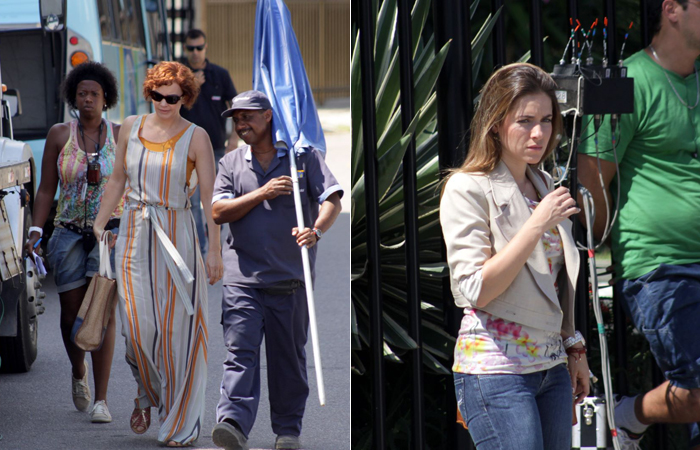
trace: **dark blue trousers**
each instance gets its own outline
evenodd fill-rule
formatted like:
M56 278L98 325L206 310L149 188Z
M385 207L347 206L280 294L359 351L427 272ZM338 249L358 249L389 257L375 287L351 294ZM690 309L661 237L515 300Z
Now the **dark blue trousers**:
M221 394L217 410L217 422L232 418L240 425L244 434L248 436L255 422L260 396L260 352L263 336L265 339L269 398L273 433L280 435L300 435L303 415L309 392L307 379L305 346L308 335L308 313L305 289L300 286L293 295L270 295L259 289L224 285L222 302L224 341L229 352L223 366L223 377L220 390Z

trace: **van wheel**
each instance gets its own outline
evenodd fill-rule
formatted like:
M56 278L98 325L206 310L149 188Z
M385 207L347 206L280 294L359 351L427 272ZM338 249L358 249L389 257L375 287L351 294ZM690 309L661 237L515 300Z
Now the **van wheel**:
M0 337L0 372L13 373L28 372L37 356L38 326L35 303L35 299L28 298L26 282L28 282L23 264L19 285L15 291L18 295L17 328L17 337ZM21 242L26 242L28 238L28 229L32 222L29 208L25 207L23 238ZM23 248L23 262L26 254ZM13 290L9 290L7 294L12 295Z

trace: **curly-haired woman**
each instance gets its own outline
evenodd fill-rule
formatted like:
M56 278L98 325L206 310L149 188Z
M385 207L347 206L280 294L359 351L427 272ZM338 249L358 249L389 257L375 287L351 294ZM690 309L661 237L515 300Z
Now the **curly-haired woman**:
M106 186L114 166L116 142L120 127L102 118L102 113L116 104L118 99L117 80L103 64L88 61L73 69L68 75L62 87L62 97L72 109L78 111L78 119L52 126L47 136L42 163L42 175L33 211L33 224L26 247L29 252L44 233L42 228L48 218L57 188L60 183L60 192L54 224L55 228L49 240L47 258L53 271L61 306L60 323L62 337L72 368L72 394L75 407L81 411L87 411L91 402L91 394L88 382L88 368L84 352L70 340L71 331L91 277L99 270L98 247L92 234L92 226ZM95 402L91 410L91 421L99 423L112 421L106 402L107 390L114 348L115 319L112 313L100 350L91 351L95 389ZM122 208L118 198L115 207L108 218L107 229L117 229Z
M154 113L125 119L117 150L116 163L125 170L116 171L110 180L94 226L95 236L101 236L111 215L125 191L124 214L116 244L116 269L123 334L126 340L126 357L138 386L138 395L131 418L131 429L138 434L144 433L150 425L150 407L157 408L161 425L157 439L171 447L189 446L199 437L204 409L207 355L207 273L210 285L221 279L223 270L218 226L213 222L211 204L215 173L213 152L207 132L179 116L181 106L190 107L195 101L199 91L190 68L175 62L162 62L149 70L143 86L143 96L153 102ZM195 222L190 209L190 198L199 178L203 208L210 232L206 269L198 242Z

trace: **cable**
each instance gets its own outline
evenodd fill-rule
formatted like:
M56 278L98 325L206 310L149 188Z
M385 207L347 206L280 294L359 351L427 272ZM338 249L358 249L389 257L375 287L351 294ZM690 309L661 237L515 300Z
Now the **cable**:
M600 154L598 144L598 131L600 124L599 118L594 119L595 135L594 139L596 152L596 161L598 168L599 181L604 198L606 207L606 222L603 234L599 243L593 248L597 251L606 241L610 234L618 216L621 193L620 178L619 163L616 151L616 142L615 131L617 127L617 115L611 115L612 149L613 153L617 179L616 183L616 200L612 220L610 217L611 210L605 184L602 175L602 170L600 162ZM595 206L593 206L592 216L595 217ZM580 250L586 250L579 243L578 245Z
M596 272L592 217L593 201L591 194L584 186L580 186L579 189L583 199L584 210L586 214L587 228L587 246L589 261L589 269L591 276L592 302L593 309L596 320L601 354L601 368L604 387L604 393L608 424L610 428L613 440L613 447L617 450L621 448L618 439L614 415L614 400L613 395L609 355L600 299L598 295L598 281Z
M568 112L574 111L574 120L572 133L570 139L570 147L569 154L566 166L563 174L559 178L554 180L554 186L560 185L566 178L568 174L572 158L574 151L574 145L575 141L577 117L581 115L580 111L581 103L581 95L583 78L582 76L578 78L577 87L577 101L575 110L574 108L562 112L562 115L568 114Z

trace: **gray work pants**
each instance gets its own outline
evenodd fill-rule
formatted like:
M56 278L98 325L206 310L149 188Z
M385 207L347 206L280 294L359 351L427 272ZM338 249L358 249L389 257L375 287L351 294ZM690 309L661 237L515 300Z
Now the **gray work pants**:
M255 421L260 395L260 351L263 337L265 337L268 385L272 427L274 434L300 436L302 420L309 391L307 379L305 346L308 335L308 312L305 289L302 285L292 295L270 295L259 289L224 285L222 302L224 341L229 351L223 366L223 377L220 390L221 394L217 409L217 423L227 418L235 420L240 426L244 434L248 436Z

